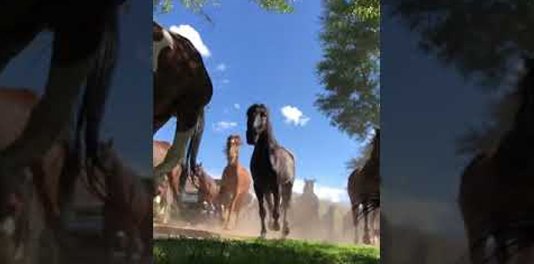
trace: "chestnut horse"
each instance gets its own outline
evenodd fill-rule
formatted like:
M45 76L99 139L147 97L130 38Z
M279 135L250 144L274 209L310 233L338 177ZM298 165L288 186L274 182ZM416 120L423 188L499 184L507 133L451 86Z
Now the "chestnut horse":
M266 232L265 219L266 213L264 203L266 201L272 214L272 221L269 226L271 230L280 231L280 225L279 221L280 213L280 206L282 207L283 219L282 238L285 238L290 232L289 224L287 220L287 216L291 201L292 191L295 175L295 159L292 153L278 143L273 133L272 127L269 116L269 112L266 106L262 104L252 104L247 111L247 127L246 134L247 144L254 145L254 149L251 160L250 167L254 184L254 188L258 202L259 208L259 214L261 221L261 230L260 237L265 238Z
M239 162L239 149L242 144L241 139L239 135L230 135L227 139L225 151L227 159L227 165L223 172L220 190L218 196L219 203L223 206L223 211L224 229L229 229L228 227L232 213L234 213L235 222L233 227L237 226L240 211L243 206L247 205L248 194L251 187L252 178L250 174Z
M191 168L197 164L196 160L204 128L204 109L211 100L213 92L212 83L199 52L188 39L170 31L153 22L153 34L154 114L153 133L156 133L173 115L177 120L176 130L172 145L165 156L164 161L155 168L155 177L159 181L161 177L174 169L176 165L184 163L184 155L186 160L183 171L187 177L180 177L180 192L184 189ZM186 145L189 141L189 146L186 154Z
M501 138L495 149L481 150L466 167L462 174L458 200L464 223L469 245L471 261L474 264L486 263L496 257L497 263L534 263L534 153L532 149L534 142L534 59L528 57L525 61L526 72L520 81L515 92L518 104L516 108L509 108L516 112L512 124ZM495 240L495 248L487 254L487 244L490 239Z
M40 32L49 31L54 32L54 37L50 67L44 94L32 109L23 126L15 138L10 138L0 151L0 222L10 223L15 219L14 229L20 238L16 241L5 241L0 258L2 263L11 263L16 253L13 249L18 248L27 238L23 221L17 221L22 214L17 210L13 210L13 204L21 204L26 208L30 202L29 194L20 190L29 189L24 170L37 160L42 159L57 141L69 123L74 112L75 104L81 92L81 87L85 85L84 103L81 111L87 118L86 134L87 150L90 157L95 157L95 151L98 139L98 133L112 74L115 66L118 43L118 10L121 0L96 1L79 2L75 1L47 1L29 0L27 1L4 1L0 6L0 73L2 73L9 62L25 49Z
M380 129L376 128L374 137L372 143L372 150L369 159L361 169L354 170L349 177L348 182L348 193L351 201L354 225L356 229L355 237L355 241L357 241L357 229L360 218L360 214L363 215L364 223L364 229L363 240L364 244L377 244L380 237L376 219L379 215L380 201L380 181L379 166L380 158L379 154L380 148ZM371 237L369 230L371 226L373 234ZM361 213L360 213L359 206L363 206ZM371 219L369 219L369 214L371 214Z

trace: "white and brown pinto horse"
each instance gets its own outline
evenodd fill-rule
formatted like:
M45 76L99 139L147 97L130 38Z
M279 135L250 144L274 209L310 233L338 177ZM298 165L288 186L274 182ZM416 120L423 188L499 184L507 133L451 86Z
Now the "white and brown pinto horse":
M164 175L174 169L177 164L185 164L184 173L189 176L190 169L196 165L196 159L204 128L204 109L211 100L213 92L212 83L199 52L188 39L178 34L171 32L153 21L153 34L154 114L153 133L157 132L171 117L177 117L177 124L173 142L163 162L155 168L155 175L157 182ZM187 177L181 177L180 182L180 189L184 188ZM186 148L189 141L189 146L186 154Z
M1 263L12 263L17 253L15 249L24 244L28 237L25 226L24 211L29 208L30 193L22 190L28 190L29 186L25 176L24 170L47 155L70 121L80 94L82 85L86 86L82 113L87 119L85 140L89 157L95 157L100 121L104 111L104 106L108 88L115 64L118 44L118 8L123 1L110 0L104 1L57 1L29 0L25 1L3 1L0 5L0 74L4 70L8 63L27 47L32 40L41 32L50 31L54 33L51 62L44 94L32 109L24 124L16 134L15 138L8 138L0 151L0 225L8 227L0 230L0 237L13 237L9 234L13 229L18 240L4 240L3 249L0 253Z

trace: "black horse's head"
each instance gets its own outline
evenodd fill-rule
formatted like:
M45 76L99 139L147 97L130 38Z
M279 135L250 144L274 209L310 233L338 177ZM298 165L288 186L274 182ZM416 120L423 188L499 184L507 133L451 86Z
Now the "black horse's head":
M22 260L25 256L26 247L25 243L29 242L29 212L31 200L31 193L33 185L31 183L31 175L29 171L25 170L21 170L15 174L9 173L9 175L0 175L0 263L15 263Z
M252 104L247 111L247 125L246 136L247 144L252 145L256 144L260 135L265 132L269 130L269 112L266 106L262 104Z

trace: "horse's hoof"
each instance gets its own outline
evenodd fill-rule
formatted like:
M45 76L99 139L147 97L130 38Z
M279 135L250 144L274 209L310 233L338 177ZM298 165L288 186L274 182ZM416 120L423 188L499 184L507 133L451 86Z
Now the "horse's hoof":
M261 232L259 238L259 239L263 239L262 240L266 238L266 232Z
M284 227L282 233L282 234L284 238L288 236L290 232L290 229L288 227Z
M274 231L278 231L280 230L280 226L279 222L274 222L272 226L272 230Z

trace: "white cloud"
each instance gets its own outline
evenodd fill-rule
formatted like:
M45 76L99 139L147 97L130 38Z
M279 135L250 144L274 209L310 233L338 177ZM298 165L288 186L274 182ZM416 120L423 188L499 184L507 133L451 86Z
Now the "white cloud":
M240 108L240 104L236 103L233 105L236 110L239 110Z
M223 63L221 63L216 66L216 71L223 72L227 69L227 66Z
M301 110L300 110L296 107L289 105L285 105L287 106L282 107L281 110L282 115L285 117L285 122L289 124L293 124L296 126L304 126L309 122L310 118L304 115Z
M219 121L213 125L214 130L218 132L221 132L232 128L237 127L237 122L225 121Z
M349 203L350 201L346 190L342 188L337 188L325 186L321 185L316 182L314 186L314 192L320 200L324 200L337 203L341 202L344 203ZM304 180L300 179L295 179L293 187L293 192L300 194L302 194L304 185Z
M199 52L202 56L206 57L210 57L211 53L207 46L206 46L197 30L195 30L192 26L188 25L180 25L178 26L172 25L169 30L172 32L179 34L184 37L191 41L194 46Z

